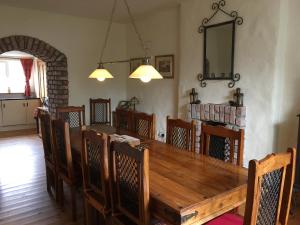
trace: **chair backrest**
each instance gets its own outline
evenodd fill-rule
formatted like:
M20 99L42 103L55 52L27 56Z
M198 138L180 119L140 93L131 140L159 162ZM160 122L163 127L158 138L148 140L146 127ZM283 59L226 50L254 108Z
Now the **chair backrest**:
M43 146L45 159L50 162L54 164L55 162L55 160L52 142L52 135L51 118L49 113L40 113L39 116L41 123L41 130Z
M296 149L288 149L287 153L273 154L260 161L252 160L249 163L247 197L244 221L244 225L275 225L279 224L284 225L288 225L288 217L290 210L292 191L295 175L296 153Z
M226 162L230 162L243 167L244 138L244 130L240 129L237 131L220 126L216 126L208 125L202 123L201 128L201 153L221 160Z
M112 142L112 165L113 183L113 208L114 212L118 212L123 214L136 224L143 225L147 225L149 221L149 153L148 149L138 149L132 147L127 143Z
M97 99L90 99L90 124L106 124L111 125L111 99L103 99L99 98Z
M156 130L155 125L155 114L151 114L151 115L145 113L139 112L133 112L133 132L137 134L138 136L143 137L149 139L155 139L155 134Z
M183 120L179 119L172 119L171 120L169 116L167 116L167 129L166 140L167 144L170 144L178 148L183 149L189 151L195 151L195 121L187 122Z
M128 110L120 109L117 108L116 111L116 128L119 129L123 130L132 131L133 123L133 112Z
M73 169L72 158L70 141L69 128L69 124L66 122L62 120L52 120L52 131L53 145L55 153L57 160L57 167L59 171L57 172L60 172L70 179L73 179Z
M92 130L88 130L83 132L83 138L82 159L83 181L84 190L92 190L97 197L96 198L99 202L104 208L108 209L110 205L109 182L108 154L107 135L105 134L100 134Z
M64 120L64 121L69 123L69 127L71 128L75 128L79 127L81 128L84 124L85 126L85 107L84 105L82 106L75 106L57 107L56 110L56 118Z

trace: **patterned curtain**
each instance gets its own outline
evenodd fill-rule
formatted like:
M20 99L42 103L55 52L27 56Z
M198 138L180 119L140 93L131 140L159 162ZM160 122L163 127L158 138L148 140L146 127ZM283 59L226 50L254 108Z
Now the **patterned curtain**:
M26 80L25 89L25 96L27 97L31 95L30 85L29 81L30 81L31 74L33 63L33 59L20 59L21 63L23 67L24 72Z

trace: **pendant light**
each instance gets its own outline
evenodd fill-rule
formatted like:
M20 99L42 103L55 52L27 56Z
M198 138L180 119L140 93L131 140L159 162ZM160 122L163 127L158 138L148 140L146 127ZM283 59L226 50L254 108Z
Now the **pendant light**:
M139 79L143 82L147 83L151 81L153 79L163 79L162 75L150 64L150 57L148 57L148 52L141 35L138 30L127 1L128 0L123 0L125 4L131 22L137 35L140 42L141 46L144 51L145 55L143 64L138 67L128 78ZM95 78L99 81L103 81L108 78L114 78L108 70L104 68L104 64L112 64L119 63L130 62L130 60L123 60L108 62L104 62L102 61L103 57L103 54L107 44L109 34L111 29L113 18L115 12L117 0L114 0L113 6L108 27L107 30L103 47L101 53L99 64L98 68L88 77L91 78Z

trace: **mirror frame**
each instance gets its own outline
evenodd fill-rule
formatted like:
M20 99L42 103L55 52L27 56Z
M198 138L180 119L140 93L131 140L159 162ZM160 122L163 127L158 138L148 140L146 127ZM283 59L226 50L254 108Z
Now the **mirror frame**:
M204 26L204 44L203 49L204 47L203 62L203 76L205 80L232 80L234 75L234 59L235 41L235 21L233 20L225 22L224 22L207 26ZM209 28L218 27L223 25L227 25L228 24L232 24L232 30L231 49L231 59L230 72L229 76L224 77L216 77L214 78L209 75L213 75L214 73L205 73L205 71L207 71L206 65L207 66L206 62L207 50L207 31ZM216 75L220 75L221 74L214 74Z
M206 88L207 84L206 80L231 80L228 84L229 89L234 87L236 82L240 80L240 74L238 73L234 73L234 65L235 47L236 25L242 25L243 23L243 18L239 16L238 12L237 11L233 11L229 12L225 11L224 7L226 4L225 0L221 0L218 2L214 2L212 5L213 14L208 18L204 18L201 25L200 25L198 29L198 33L204 33L204 47L203 52L204 50L203 57L203 73L199 73L197 76L198 81L200 81L200 86ZM233 26L232 49L231 72L231 76L229 77L221 78L223 77L214 78L208 77L205 73L206 69L206 65L205 61L206 57L206 50L207 52L206 45L207 42L206 37L207 33L207 29L214 27L219 26L226 24L231 24L232 22ZM223 22L209 25L209 23L219 12L224 14L231 18L230 20Z

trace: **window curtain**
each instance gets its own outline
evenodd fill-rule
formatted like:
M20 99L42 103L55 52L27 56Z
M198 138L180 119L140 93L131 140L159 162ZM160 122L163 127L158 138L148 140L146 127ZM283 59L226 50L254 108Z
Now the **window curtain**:
M47 90L46 71L46 63L40 60L36 59L35 59L33 64L32 75L34 78L34 87L36 95L36 97L40 98L43 101L47 95Z
M27 97L31 95L30 84L30 80L32 69L33 63L33 59L20 59L22 65L26 80L24 81L26 82L25 87L25 96Z

